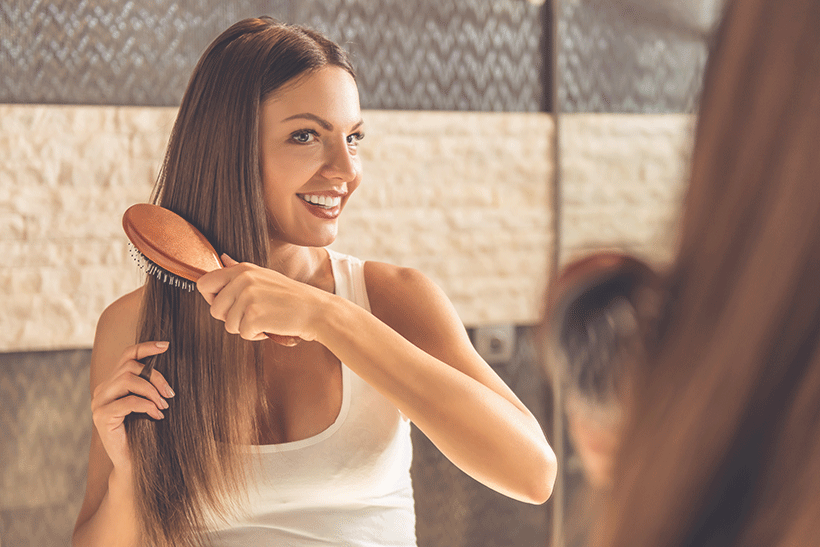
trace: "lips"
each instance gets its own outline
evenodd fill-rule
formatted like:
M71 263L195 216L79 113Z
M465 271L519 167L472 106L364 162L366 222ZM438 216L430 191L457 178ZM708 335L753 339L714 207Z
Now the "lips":
M334 219L339 216L341 209L342 195L317 194L296 194L310 213L319 218L324 219Z

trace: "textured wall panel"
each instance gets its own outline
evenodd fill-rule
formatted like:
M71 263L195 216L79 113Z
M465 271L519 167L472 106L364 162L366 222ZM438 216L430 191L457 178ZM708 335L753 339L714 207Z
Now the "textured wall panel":
M425 0L417 3L400 0L248 0L237 2L183 0L170 3L162 0L58 1L5 0L0 6L0 102L17 103L100 104L177 106L195 63L210 41L237 19L266 14L294 23L307 24L325 32L351 50L358 68L363 107L373 109L419 109L501 111L538 111L544 101L541 67L542 10L522 0Z
M5 0L0 5L2 17L0 31L0 102L30 103L154 105L176 105L180 100L193 66L210 41L237 19L266 13L287 14L287 3L282 0L229 2L182 0L171 2L156 0L136 2L129 0L44 2L39 0Z
M96 317L109 302L138 285L140 278L127 253L119 220L127 205L147 199L157 173L174 116L174 109L156 109L18 106L0 105L0 206L0 252L15 262L0 267L0 290L5 311L0 315L0 351L91 347Z
M664 262L670 258L674 249L677 222L688 175L694 116L685 114L641 115L609 114L566 114L561 116L561 223L560 232L562 261L599 247L615 247L631 250L656 262Z
M368 135L361 147L366 179L342 217L336 249L365 258L420 268L444 288L467 326L501 323L532 324L540 313L540 296L552 243L550 189L552 174L553 121L550 115L535 113L418 112L364 111ZM107 304L140 284L139 270L129 256L120 217L129 204L148 200L176 111L172 108L0 105L0 255L7 259L0 266L0 294L5 310L0 316L0 351L91 347L96 319Z
M553 177L552 151L553 121L548 114L369 111L366 116L368 136L361 150L365 172L364 182L345 212L335 249L357 256L418 268L441 286L452 301L465 325L472 326L499 324L533 324L540 317L540 302L553 245L551 188Z
M538 111L547 100L542 95L550 86L542 86L542 67L549 68L549 63L542 63L542 26L550 23L542 10L523 0L428 0L417 2L402 0L335 0L331 1L299 3L294 9L294 19L325 32L351 51L359 73L362 102L366 108L385 109L508 111Z
M557 107L562 112L601 112L646 113L692 112L696 105L707 55L706 43L711 20L706 16L697 18L685 10L682 15L673 9L703 3L703 0L676 3L669 0L560 0L556 18L558 25L557 75L558 90Z
M91 431L90 400L88 381L90 350L0 354L0 545L7 547L68 547L85 489L85 475ZM549 506L534 506L513 501L479 484L450 463L424 435L414 428L414 462L411 470L416 498L417 532L420 547L493 547L505 545L520 547L541 547L549 533ZM512 360L496 367L501 377L544 424L548 424L543 376L538 367L530 328L519 328L516 354Z
M0 543L6 547L23 546L69 546L73 526L80 508L84 491L91 421L88 365L90 350L61 352L0 353Z

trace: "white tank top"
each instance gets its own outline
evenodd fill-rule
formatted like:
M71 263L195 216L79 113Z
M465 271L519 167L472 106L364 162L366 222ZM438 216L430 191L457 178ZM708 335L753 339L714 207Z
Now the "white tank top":
M410 470L412 451L409 423L389 401L342 363L342 405L336 420L324 431L310 438L281 444L248 447L253 477L250 485L248 511L241 518L216 525L208 535L214 547L285 546L416 547L415 516ZM336 294L370 311L361 260L328 250L331 260Z

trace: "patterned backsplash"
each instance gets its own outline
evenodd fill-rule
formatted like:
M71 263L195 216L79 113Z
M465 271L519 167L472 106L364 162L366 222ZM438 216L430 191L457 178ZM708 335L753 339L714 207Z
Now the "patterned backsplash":
M509 111L530 112L552 110L553 64L557 69L558 108L563 112L692 112L696 104L706 52L709 24L671 15L670 0L639 2L632 0L559 0L555 19L550 1L539 7L525 0L286 0L222 2L218 0L143 1L117 0L87 2L6 0L0 6L0 103L87 104L177 106L192 69L204 48L224 29L241 18L265 14L321 30L350 51L358 71L362 106L369 109ZM552 62L553 29L557 29L557 63ZM720 0L690 0L702 4Z

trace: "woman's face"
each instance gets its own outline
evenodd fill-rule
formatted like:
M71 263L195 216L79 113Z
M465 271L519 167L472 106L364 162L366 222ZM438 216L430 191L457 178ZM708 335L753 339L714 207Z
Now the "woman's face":
M362 168L358 152L359 141L364 136L357 88L353 77L342 68L328 66L298 78L264 101L261 108L259 137L261 170L267 211L273 239L302 246L324 246L334 242L338 229L338 218L348 199L361 182Z

